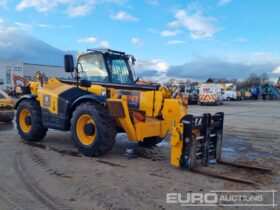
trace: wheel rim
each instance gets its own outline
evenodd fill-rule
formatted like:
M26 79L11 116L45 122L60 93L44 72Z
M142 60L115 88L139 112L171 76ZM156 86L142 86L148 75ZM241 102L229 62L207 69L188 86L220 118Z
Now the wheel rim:
M95 123L91 116L90 116L86 114L85 115L81 115L78 120L76 126L76 132L79 140L82 144L87 145L91 145L94 141L96 136L95 127Z
M31 129L32 128L31 121L31 114L29 110L27 109L23 109L20 113L19 121L20 125L21 128L23 132L28 133Z

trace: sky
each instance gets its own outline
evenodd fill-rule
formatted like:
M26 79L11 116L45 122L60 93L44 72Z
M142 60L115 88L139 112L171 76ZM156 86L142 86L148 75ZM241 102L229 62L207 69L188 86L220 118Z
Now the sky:
M134 55L138 60L136 68L139 75L152 78L164 78L168 77L202 79L209 77L224 78L243 78L253 73L260 74L265 72L275 79L280 76L280 44L279 40L280 30L279 24L280 18L280 0L199 0L195 1L185 0L144 0L140 1L122 0L0 0L0 33L17 33L32 37L62 51L84 51L88 48L109 48L126 52ZM2 46L7 42L7 35L5 41L2 40ZM33 39L25 39L30 43ZM0 35L0 51L1 47L1 34ZM10 42L13 42L13 38L12 34Z

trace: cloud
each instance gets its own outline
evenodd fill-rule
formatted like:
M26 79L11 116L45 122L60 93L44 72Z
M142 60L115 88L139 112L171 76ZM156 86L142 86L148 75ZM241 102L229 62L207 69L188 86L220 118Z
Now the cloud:
M54 26L46 24L38 24L37 26L41 28L47 28L51 29L56 28Z
M223 59L215 57L199 57L182 65L172 66L168 69L167 76L171 77L182 78L191 78L199 80L204 80L210 77L215 78L235 78L239 79L244 78L248 76L253 73L257 74L261 74L265 72L271 75L272 71L276 68L277 64L273 62L251 62L251 63L239 61L231 61L228 59Z
M15 22L15 25L22 29L23 30L28 30L32 28L33 27L29 24L27 24L19 22Z
M29 30L33 27L32 26L28 24L26 24L19 22L12 23L8 22L3 19L0 18L0 33L3 32L21 32Z
M63 66L63 58L64 54L68 53L73 54L77 54L77 52L66 52L51 46L43 41L38 40L33 37L21 32L17 30L18 31L10 31L0 32L0 60L15 60L23 62L36 64L53 65ZM50 76L52 75L47 75Z
M167 23L167 26L172 27L177 27L181 26L181 23L178 21L174 21Z
M65 1L61 0L48 0L44 1L38 0L21 0L19 4L17 4L16 8L19 12L20 11L30 8L34 8L40 12L46 12L50 10L58 5L62 3L70 3L66 0Z
M272 73L275 74L280 74L280 66L277 66L273 71Z
M247 77L253 73L259 75L263 73L267 73L272 79L275 79L275 74L280 74L280 55L269 52L251 52L249 53L240 53L236 55L232 55L225 57L207 56L209 57L198 56L196 55L192 60L188 61L181 65L177 65L169 66L167 62L161 59L141 60L136 62L136 66L135 68L138 76L142 76L149 79L160 80L166 80L169 78L178 78L182 79L186 78L200 81L204 81L210 77L214 78L243 79Z
M97 43L98 39L94 37L88 37L86 38L81 38L77 40L79 43Z
M166 77L166 73L169 67L168 63L165 61L161 59L152 59L150 60L137 60L136 62L135 69L137 76L147 77L150 79L155 79L159 78Z
M167 45L176 45L185 44L186 42L182 40L171 40L167 42Z
M241 62L247 64L268 64L266 63L280 64L280 55L270 52L261 51L257 51L257 52L246 53L242 53L234 54L229 55L227 59L232 62Z
M207 17L203 15L201 11L196 11L196 12L192 14L188 11L184 10L180 10L176 12L175 16L176 20L169 23L168 22L168 26L173 27L183 27L187 29L190 33L191 38L197 40L197 39L201 39L213 37L213 36L218 30L218 29L214 24L215 21L216 23L216 19L212 17Z
M68 24L62 25L57 25L39 24L31 24L19 22L13 22L15 23L8 22L3 19L0 18L0 32L16 32L25 31L29 31L36 27L50 29L70 29L74 27L71 25L66 25Z
M91 13L94 9L96 5L106 3L113 3L121 5L123 4L123 0L21 0L16 6L17 11L22 11L28 9L33 8L39 12L41 12L46 13L55 9L56 8L62 9L69 17L72 17L85 16Z
M175 31L169 30L163 30L165 31L161 31L160 35L161 33L161 36L166 37L175 36L181 33L183 31L177 30L173 30Z
M116 15L111 15L111 18L115 20L124 21L138 21L138 17L134 16L123 11L121 11L115 14Z
M70 29L74 27L71 25L66 24L64 25L56 25L42 24L37 24L36 26L41 28L52 29Z
M67 13L69 17L85 16L91 13L94 8L94 2L89 2L87 3L86 3L82 5L73 6L68 8Z
M95 44L100 47L105 48L109 48L110 44L109 41L103 40L99 41L96 37L89 37L85 38L81 38L76 41L79 43L88 43Z
M99 42L99 46L100 46L104 48L109 48L110 46L110 45L109 41L101 41Z
M90 13L91 13L98 1L94 0L76 0L78 1L72 0L43 0L45 1L39 0L21 0L19 4L17 4L16 8L18 11L22 11L26 9L33 8L34 8L39 12L48 12L53 9L61 5L67 6L66 7L65 13L70 17L84 16L89 14Z
M228 4L232 1L230 0L219 0L219 1L218 5L221 6L223 6Z
M137 38L133 38L132 37L131 42L135 47L140 47L144 45L143 41L141 39Z

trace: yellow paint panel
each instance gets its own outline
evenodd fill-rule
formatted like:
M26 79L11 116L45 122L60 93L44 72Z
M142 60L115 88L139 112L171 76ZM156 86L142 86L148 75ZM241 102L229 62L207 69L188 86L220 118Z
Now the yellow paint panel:
M162 114L165 121L170 123L170 129L172 128L172 124L173 124L177 125L181 119L181 118L187 114L187 110L185 106L183 104L181 100L175 99L165 99L162 111Z
M127 99L126 96L122 96L122 99L109 99L107 100L112 101L122 103L123 109L125 113L125 117L123 118L115 118L116 121L118 125L119 125L123 128L127 135L129 139L129 140L134 141L138 140L137 139L135 129L132 123L130 118L129 111L127 103Z
M141 92L140 93L140 109L141 111L145 111L146 112L146 116L151 117L149 116L153 116L153 112L154 106L153 108L154 100L154 93L155 95L154 91L143 91Z
M163 93L160 91L156 91L155 93L154 108L154 112L153 116L156 117L160 115L162 113L160 113L163 103Z
M180 158L182 153L183 145L183 124L180 123L178 126L174 127L173 128L172 130L170 142L171 146L171 157L170 161L171 165L176 166L174 167L179 167L180 165Z
M106 94L106 88L105 88L100 85L91 85L91 87L87 88L83 87L79 87L79 88L90 92L91 93L92 93L102 96L100 95L105 96Z
M69 89L74 87L74 86L63 83L58 80L54 78L51 78L44 86L44 88L38 90L38 99L42 108L44 108L48 109L51 113L56 114L58 114L58 96L62 93ZM47 106L45 102L44 104L44 97L49 97L49 105Z
M151 119L147 119L145 123L139 123L135 124L135 125L137 140L142 140L147 137L158 136L163 136L162 133L162 128L161 121L154 118L149 118Z

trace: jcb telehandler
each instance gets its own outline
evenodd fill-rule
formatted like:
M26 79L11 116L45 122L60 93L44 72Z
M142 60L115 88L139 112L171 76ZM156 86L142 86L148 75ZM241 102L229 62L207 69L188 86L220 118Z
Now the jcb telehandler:
M49 128L65 131L71 131L76 147L86 156L99 156L110 150L115 142L115 137L118 132L125 132L130 141L135 141L144 146L158 144L171 130L171 164L178 167L186 167L191 170L199 159L205 166L210 159L220 160L223 126L223 113L218 113L213 116L206 114L200 117L194 117L188 114L186 105L179 99L173 99L167 88L156 85L139 85L134 78L132 67L135 61L134 57L123 52L103 49L99 50L90 50L79 55L77 61L77 67L74 67L73 56L65 55L65 71L71 73L73 79L67 80L52 78L45 83L35 82L30 82L30 90L31 94L23 96L16 104L17 112L16 116L17 128L20 136L27 141L38 141L44 138Z

